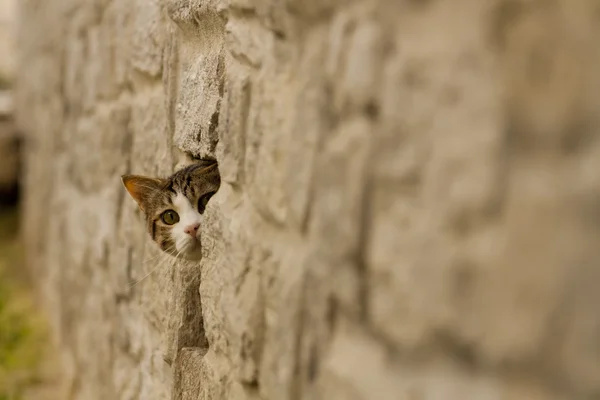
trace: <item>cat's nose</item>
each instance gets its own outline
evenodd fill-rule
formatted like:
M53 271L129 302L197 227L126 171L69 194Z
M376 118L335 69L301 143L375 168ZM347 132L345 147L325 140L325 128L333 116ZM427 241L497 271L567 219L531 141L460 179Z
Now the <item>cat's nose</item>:
M197 232L200 225L199 223L195 223L195 224L190 225L185 228L184 232L188 234L194 238L196 238Z

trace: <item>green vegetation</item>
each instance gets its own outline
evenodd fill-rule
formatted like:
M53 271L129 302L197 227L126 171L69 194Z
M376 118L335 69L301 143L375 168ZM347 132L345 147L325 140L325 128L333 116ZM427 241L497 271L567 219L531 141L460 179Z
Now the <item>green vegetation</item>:
M7 77L3 75L0 74L0 90L3 90L10 89L12 85L11 82L11 80ZM2 400L1 397L0 400Z
M18 227L18 218L15 210L0 211L0 400L21 400L26 388L38 381L38 367L43 355L44 332L43 325L36 314L31 295L23 278L23 262L21 245L15 233Z

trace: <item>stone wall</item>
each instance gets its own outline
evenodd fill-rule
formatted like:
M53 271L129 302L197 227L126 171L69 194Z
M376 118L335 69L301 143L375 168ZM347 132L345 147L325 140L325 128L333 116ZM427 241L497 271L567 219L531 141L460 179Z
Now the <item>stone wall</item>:
M24 234L32 267L62 355L69 399L324 399L592 399L600 393L599 313L600 247L600 113L600 29L596 2L589 0L539 2L512 0L401 1L395 0L55 0L21 0L17 110L19 126L28 135ZM140 214L121 186L121 173L170 174L181 151L218 160L224 184L207 209L208 222L202 229L205 254L201 263L164 262L146 235Z
M13 111L13 101L11 92L9 88L14 71L14 62L15 54L13 46L14 38L14 0L0 0L0 208L9 204L14 204L16 200L18 179L18 140L12 117Z
M4 89L4 85L12 78L14 71L15 58L14 39L14 28L13 24L16 17L15 12L16 4L16 0L0 0L0 90Z

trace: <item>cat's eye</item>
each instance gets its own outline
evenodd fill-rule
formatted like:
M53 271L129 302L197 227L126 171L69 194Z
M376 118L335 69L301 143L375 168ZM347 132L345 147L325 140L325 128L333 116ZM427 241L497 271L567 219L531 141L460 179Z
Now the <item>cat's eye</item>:
M168 225L172 225L178 222L179 222L179 215L173 210L167 210L161 214L161 219L164 223Z
M210 199L216 192L211 192L202 196L198 201L198 211L201 213L203 213L207 204Z

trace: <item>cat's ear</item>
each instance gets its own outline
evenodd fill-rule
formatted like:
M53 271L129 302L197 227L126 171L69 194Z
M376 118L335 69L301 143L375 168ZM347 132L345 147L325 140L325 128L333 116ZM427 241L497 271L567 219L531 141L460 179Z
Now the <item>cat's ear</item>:
M220 181L219 177L219 173L218 166L217 162L212 160L200 160L195 163L196 167L191 171L191 175L194 176L209 180L210 181L215 181L216 184Z
M124 175L121 177L124 186L130 195L137 203L139 207L142 211L146 212L148 202L152 195L161 190L167 181L161 179L137 175Z

